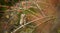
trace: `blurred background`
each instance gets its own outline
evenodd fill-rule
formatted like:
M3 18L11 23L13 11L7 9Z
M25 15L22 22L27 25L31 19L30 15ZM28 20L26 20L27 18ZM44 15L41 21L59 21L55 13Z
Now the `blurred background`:
M0 33L60 33L60 0L0 0Z

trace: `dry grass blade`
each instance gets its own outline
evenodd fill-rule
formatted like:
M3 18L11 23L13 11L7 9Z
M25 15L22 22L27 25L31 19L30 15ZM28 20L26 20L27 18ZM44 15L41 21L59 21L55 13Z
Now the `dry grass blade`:
M12 32L10 33L14 33L18 30L26 25L27 25L33 22L41 19L45 18L47 17L41 17L43 18L38 18L25 24L23 25L22 25L16 29ZM46 16L49 17L51 16Z
M57 18L53 18L49 19L41 23L40 23L34 27L37 27L42 24L47 23L47 22L55 19Z
M43 16L45 16L44 12L42 10L38 4L34 1L33 2L37 7L40 11Z
M40 15L30 10L27 10L29 11L35 15L37 16L40 16ZM42 16L42 15L41 16Z

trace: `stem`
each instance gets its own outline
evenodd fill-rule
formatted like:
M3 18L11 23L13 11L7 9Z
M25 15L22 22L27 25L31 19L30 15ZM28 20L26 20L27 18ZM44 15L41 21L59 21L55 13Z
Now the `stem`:
M41 19L45 18L47 17L41 17L43 18L38 18L25 24L23 25L22 25L16 29L12 32L10 33L14 33L18 30L26 25L27 25L31 23ZM49 17L51 16L46 16Z

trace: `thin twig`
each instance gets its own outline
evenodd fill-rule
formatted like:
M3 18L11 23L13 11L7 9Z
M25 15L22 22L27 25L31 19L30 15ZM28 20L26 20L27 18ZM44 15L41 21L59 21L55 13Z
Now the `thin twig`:
M27 10L37 16L41 16L40 15L30 10Z
M39 18L29 22L23 25L22 25L16 29L12 32L10 33L14 33L18 30L26 25L38 20L45 18L47 17L41 17L43 18ZM46 16L49 17L51 16Z
M47 23L47 22L55 19L57 18L53 18L49 19L41 23L40 23L34 27L37 27L42 24Z
M45 15L40 6L34 1L33 2L37 7L40 11L43 16L45 16Z

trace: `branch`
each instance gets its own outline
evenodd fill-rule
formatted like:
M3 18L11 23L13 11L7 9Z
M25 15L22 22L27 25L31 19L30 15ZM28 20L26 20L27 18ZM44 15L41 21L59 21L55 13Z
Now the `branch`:
M12 32L10 33L14 33L21 28L24 27L24 26L36 21L47 17L48 18L49 17L51 16L46 16L46 17L38 18L25 24L23 25L22 25L16 29Z
M40 6L34 1L33 2L37 7L40 11L43 16L45 16L45 15Z

